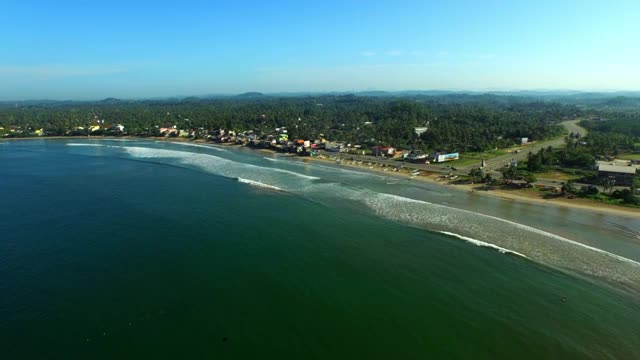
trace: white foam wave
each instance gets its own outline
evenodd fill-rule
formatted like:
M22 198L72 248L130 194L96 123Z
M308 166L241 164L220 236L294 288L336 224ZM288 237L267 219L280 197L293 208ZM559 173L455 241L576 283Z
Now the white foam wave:
M465 241L481 247L485 247L494 249L504 254L512 254L526 258L528 258L527 256L517 252L497 246L493 244L488 243L468 237L457 234L450 232L444 231L440 231L440 233L454 237L458 238Z
M553 267L596 277L636 287L640 284L640 263L622 256L522 224L488 215L394 195L369 192L351 198L363 202L378 215L390 219L433 230L452 232L522 254L539 263Z
M291 171L277 168L267 168L269 169L278 172L290 175L299 177L310 180L317 180L321 178L313 176L298 173L296 172Z
M221 152L228 152L228 150L212 145L197 144L193 143L185 142L169 142L172 144L184 146L203 148L209 149Z
M265 184L260 182L247 179L239 178L238 177L237 181L243 183L262 188L264 188L279 191L284 191L283 189L276 186Z
M161 158L174 159L182 164L198 168L207 172L231 178L241 178L268 184L276 184L285 191L289 191L302 190L311 186L309 180L316 180L320 178L282 169L267 167L244 163L239 162L209 154L188 152L184 151L127 146L122 148L131 156L135 158ZM280 174L285 174L289 176L284 177Z
M347 169L343 167L333 167L319 164L314 162L312 166L309 162L296 161L289 159L283 159L268 157L263 158L271 162L284 163L291 165L308 167L312 167L315 169L321 169L337 173L344 175L348 175L350 174L359 177L364 177L368 178L375 177L385 179L392 179L390 177L375 173L362 171L354 170Z
M360 170L352 170L344 168L333 167L319 164L314 164L313 167L315 168L319 168L335 172L342 174L351 174L358 177L364 177L369 178L373 177L390 180L394 178L388 176L372 172L368 172L363 169L359 171Z
M80 143L67 143L66 146L70 146L85 147L104 147L106 146L102 144L98 144Z
M482 214L462 209L452 208L447 206L435 204L420 200L413 199L391 194L379 194L401 202L414 203L426 205L434 207L444 207L454 211L464 212L470 215L482 217L506 223L521 229L547 237L548 237L593 251L618 259L618 260L627 262L636 266L640 266L639 262L611 253L604 250L565 238L555 234L551 233L526 225L489 215Z
M380 193L340 183L312 181L320 178L287 170L243 163L208 154L183 151L130 146L119 147L135 158L162 158L173 159L168 161L181 164L226 177L242 179L238 181L255 186L270 187L274 190L291 192L320 201L354 201L364 204L379 216L437 231L456 237L479 246L483 246L525 257L546 265L617 281L627 284L640 284L640 263L622 256L522 224L488 215L391 194Z
M551 233L535 228L522 224L488 215L484 215L480 214L480 215L507 223L522 229L545 236L547 236L555 239L561 241L585 248L605 255L616 259L621 261L626 262L635 266L640 267L640 262L635 261L607 251L597 248L575 241L565 238L555 234Z

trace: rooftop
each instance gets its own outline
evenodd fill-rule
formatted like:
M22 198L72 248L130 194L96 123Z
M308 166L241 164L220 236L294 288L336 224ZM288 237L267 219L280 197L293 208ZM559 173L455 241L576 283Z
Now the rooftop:
M635 167L627 166L611 165L603 164L598 164L598 171L609 172L617 173L634 174L636 173L636 169Z

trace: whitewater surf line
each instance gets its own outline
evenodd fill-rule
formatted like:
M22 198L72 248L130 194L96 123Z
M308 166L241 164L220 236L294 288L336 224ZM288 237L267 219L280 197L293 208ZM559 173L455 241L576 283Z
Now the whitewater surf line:
M414 203L438 207L443 207L449 209L487 218L503 222L524 230L561 241L609 256L618 260L626 262L635 266L640 267L640 262L635 261L607 251L597 248L572 240L530 226L493 216L470 211L468 210L450 207L445 205L436 204L420 200L408 198L391 194L378 193L382 195L392 197L400 201L404 201L410 203Z
M71 147L75 146L82 147L84 146L89 147L106 147L109 145L99 144L80 143L67 143L66 146L71 146Z
M525 258L529 258L527 256L512 250L506 249L493 244L488 243L475 239L468 237L463 236L458 234L446 231L439 231L440 233L463 240L467 242L475 245L481 247L485 247L494 249L504 254L511 254L519 256Z
M558 269L562 269L619 282L636 287L640 284L640 263L622 256L550 233L530 226L493 216L421 200L379 192L341 182L329 181L317 181L321 178L275 167L261 166L228 159L209 154L134 146L113 147L124 150L131 158L164 158L167 163L175 162L207 172L230 178L239 178L253 182L252 186L268 185L322 203L333 205L342 201L354 201L362 204L378 216L395 221L412 225L416 225L431 231L444 231L476 245L490 244L494 249L508 251L528 258L539 263ZM338 167L332 171L341 171ZM359 173L366 177L367 173Z
M284 191L284 190L278 187L267 184L265 184L260 182L247 179L239 178L235 178L238 182L262 188L264 188L277 191Z
M175 142L155 141L158 143L167 143L177 145L193 147L204 148L222 152L228 152L228 150L227 149L223 149L213 145L207 145L190 143L182 142Z

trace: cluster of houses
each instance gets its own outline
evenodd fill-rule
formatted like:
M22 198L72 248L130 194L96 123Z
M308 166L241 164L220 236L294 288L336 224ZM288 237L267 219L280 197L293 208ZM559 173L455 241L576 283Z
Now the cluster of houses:
M0 126L0 136L4 137L23 136L44 136L45 132L43 128L37 129L39 128L23 128L19 126L8 126L6 127Z
M267 148L283 152L294 153L303 156L312 156L318 154L319 150L338 153L348 153L360 155L372 155L378 157L392 158L409 162L422 163L454 161L459 159L459 153L442 153L428 154L417 150L403 151L391 146L375 146L368 148L358 144L353 144L328 140L322 133L315 139L291 139L286 128L276 128L267 134L263 134L257 130L251 130L240 132L222 129L215 130L203 137L210 141L221 143L231 143L258 148Z
M95 115L93 119L87 126L78 126L67 132L67 136L74 133L89 133L87 134L96 133L106 133L110 134L115 135L125 134L125 126L121 124L117 123L113 124L105 123L105 120L101 120Z
M0 134L4 137L8 137L12 135L10 134L20 134L24 133L24 131L21 127L15 126L7 126L6 128L4 127L0 127Z
M284 127L276 128L266 134L258 130L237 131L221 129L211 131L203 128L187 129L181 129L176 125L155 126L161 136L169 137L200 138L219 143L230 143L259 148L268 148L289 153L295 153L302 156L316 155L319 150L340 153L349 153L363 155L369 154L380 157L399 159L416 163L422 163L452 161L458 159L458 153L445 154L443 153L429 154L416 150L410 151L403 151L391 146L376 146L368 148L358 144L352 144L327 140L323 133L315 139L290 139L288 130ZM89 134L96 133L100 135L107 134L115 135L126 134L124 124L110 124L95 117L88 126L78 126L67 132L67 135ZM26 130L11 126L6 129L0 127L0 133L14 132L22 133ZM43 129L28 129L26 133L38 136L46 135Z
M229 130L221 129L216 130L206 137L211 141L222 143L232 143L259 148L270 148L284 152L295 153L302 155L315 155L318 150L327 148L327 141L321 133L318 139L313 140L307 139L290 139L287 128L276 128L268 134L263 134L256 130L249 130L241 132L237 132Z
M94 119L92 122L85 126L78 126L66 131L65 135L76 135L88 133L89 134L98 132L98 133L103 134L118 135L125 134L125 126L121 124L111 124L107 123L103 120ZM7 137L40 136L63 135L49 132L43 128L26 127L16 126L0 126L0 135L3 137Z
M187 130L183 129L178 129L176 125L172 126L156 127L159 131L162 136L171 137L196 137L196 130L205 130L203 129L191 129Z

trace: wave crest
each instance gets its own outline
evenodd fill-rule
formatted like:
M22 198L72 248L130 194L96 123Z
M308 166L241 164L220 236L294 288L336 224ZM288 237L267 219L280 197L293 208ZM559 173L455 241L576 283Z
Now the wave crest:
M271 185L262 183L257 181L249 180L250 179L237 178L238 183L239 182L258 187L263 188L269 189L277 191L284 191L283 189L276 186Z
M455 237L478 246L482 247L486 247L494 249L504 254L512 254L526 258L528 258L527 256L517 252L497 246L493 244L488 243L468 237L457 234L450 232L444 231L440 231L440 233L450 236Z

